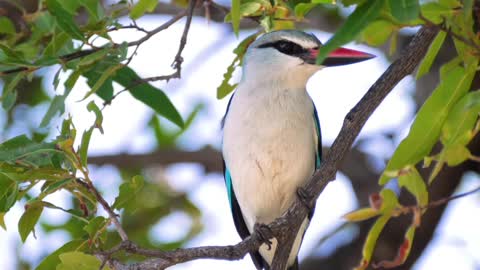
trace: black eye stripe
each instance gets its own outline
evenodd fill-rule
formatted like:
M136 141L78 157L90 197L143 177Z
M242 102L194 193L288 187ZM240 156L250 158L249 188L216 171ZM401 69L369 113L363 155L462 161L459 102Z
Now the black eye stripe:
M301 46L293 42L284 40L279 40L281 41L277 41L263 44L257 47L260 48L265 48L272 47L276 49L282 53L289 55L296 55L301 54L306 52L307 50Z

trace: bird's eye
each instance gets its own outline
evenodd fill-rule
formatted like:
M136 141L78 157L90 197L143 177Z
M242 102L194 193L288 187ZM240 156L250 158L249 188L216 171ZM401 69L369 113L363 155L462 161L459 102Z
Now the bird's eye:
M286 41L278 41L274 46L277 50L285 54L289 55L293 55L302 53L304 50L301 46L292 42Z
M306 50L301 46L293 42L289 41L281 40L283 41L279 41L263 44L257 47L260 48L267 48L272 47L279 51L280 52L289 55L296 55L300 54L305 53Z

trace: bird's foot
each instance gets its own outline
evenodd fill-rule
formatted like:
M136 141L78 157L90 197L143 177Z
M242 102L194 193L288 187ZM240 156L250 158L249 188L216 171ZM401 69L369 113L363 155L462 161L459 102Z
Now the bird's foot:
M266 244L269 251L271 248L272 242L273 241L269 240L273 238L273 233L272 231L267 225L263 224L256 223L253 229L255 233L259 236L260 240Z
M301 187L300 186L297 190L297 195L299 199L306 208L310 211L311 211L313 207L310 203L313 197L305 188Z

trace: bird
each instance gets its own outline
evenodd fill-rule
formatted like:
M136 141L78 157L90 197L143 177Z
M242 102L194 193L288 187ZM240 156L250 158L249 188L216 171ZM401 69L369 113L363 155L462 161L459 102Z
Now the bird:
M344 48L339 48L330 53L321 65L316 65L316 58L323 45L315 35L298 30L278 30L263 34L250 44L244 56L241 79L229 101L222 125L223 130L222 151L225 183L230 207L237 232L243 240L254 232L256 224L268 224L286 212L294 200L298 189L309 180L321 163L322 152L320 123L315 105L306 90L306 83L313 74L325 67L351 64L370 59L375 56L368 53ZM270 239L271 243L261 245L258 251L250 253L256 269L270 269L277 244L276 239ZM305 232L314 213L314 206L308 216L303 222L293 244L287 263L287 270L298 270L298 253Z

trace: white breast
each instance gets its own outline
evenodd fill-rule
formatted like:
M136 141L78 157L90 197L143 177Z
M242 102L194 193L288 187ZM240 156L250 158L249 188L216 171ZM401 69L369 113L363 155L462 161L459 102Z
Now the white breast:
M242 85L237 90L230 106L228 114L225 120L223 143L223 153L226 165L232 176L233 188L243 214L247 227L251 232L255 223L269 223L284 213L291 204L296 193L296 189L305 183L313 173L315 164L315 150L317 146L317 140L313 115L313 104L305 89L265 89ZM274 249L268 251L264 248L260 248L261 254L270 264ZM292 252L292 263L298 251L298 246Z

